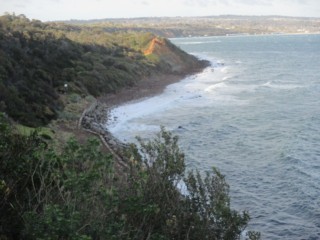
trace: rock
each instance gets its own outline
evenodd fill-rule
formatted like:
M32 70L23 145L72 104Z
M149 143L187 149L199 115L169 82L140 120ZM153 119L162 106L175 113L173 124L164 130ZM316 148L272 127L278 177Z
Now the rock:
M115 146L118 144L113 140L111 138L108 142L110 145Z

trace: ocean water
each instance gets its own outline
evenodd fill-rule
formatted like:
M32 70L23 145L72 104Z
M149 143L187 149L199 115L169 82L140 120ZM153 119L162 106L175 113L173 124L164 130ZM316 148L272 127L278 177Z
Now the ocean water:
M174 43L186 51L211 62L212 66L199 73L167 87L163 94L119 107L112 111L113 120L109 122L109 129L116 137L126 142L132 142L137 135L146 138L153 137L161 124L179 136L181 149L185 152L188 169L197 168L203 172L215 165L225 175L230 187L232 209L240 210L248 210L252 218L248 228L261 232L263 239L320 239L320 56L320 35L274 35L272 36L242 36L187 38L171 39Z

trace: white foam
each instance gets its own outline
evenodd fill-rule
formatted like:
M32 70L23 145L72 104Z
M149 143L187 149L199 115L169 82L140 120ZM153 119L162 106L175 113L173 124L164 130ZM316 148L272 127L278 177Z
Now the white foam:
M225 76L227 77L223 77L222 80L223 81L225 81L231 78L231 76Z
M213 40L211 41L201 41L185 42L176 42L176 44L181 45L196 45L201 44L216 43L221 43L221 40Z
M216 84L211 85L203 90L206 92L211 92L220 88L228 87L227 86L225 83L221 82Z
M294 84L278 84L271 81L269 81L265 83L260 86L276 89L285 90L289 90L298 88L301 86Z
M196 41L192 42L179 42L179 45L193 45L198 44L202 44L205 42L199 41Z
M228 67L223 67L221 70L221 72L226 73L228 73Z
M218 61L211 59L214 65L216 63L217 68L208 67L198 74L190 76L181 81L168 86L162 94L154 97L148 98L138 102L135 102L120 106L110 111L110 115L108 123L108 130L116 137L125 142L126 135L140 135L139 132L143 131L155 132L159 131L159 122L152 123L151 125L146 125L142 120L155 115L160 116L162 112L168 111L185 106L204 106L208 104L216 104L217 101L223 104L235 103L240 100L233 96L233 93L239 91L239 89L226 83L227 80L231 78L227 73L227 67L217 63Z
M156 112L164 111L172 103L173 99L169 98L165 98L160 96L156 96L139 102L131 103L124 105L118 107L111 110L109 114L110 114L110 120L108 123L108 128L111 132L115 131L126 123L133 119L140 117L146 116Z

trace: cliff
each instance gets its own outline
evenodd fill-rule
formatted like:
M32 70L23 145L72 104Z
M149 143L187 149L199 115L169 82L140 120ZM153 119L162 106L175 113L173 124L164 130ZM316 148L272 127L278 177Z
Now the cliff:
M195 69L200 68L205 65L205 61L200 61L196 58L186 53L173 44L167 39L164 38L154 37L150 42L147 49L144 50L144 56L150 56L154 55L159 63L161 62L168 67L169 72L178 73L187 72Z
M184 52L172 44L169 40L161 38L149 33L123 32L107 33L104 28L89 26L74 26L61 23L45 23L35 20L30 20L22 15L6 15L0 17L0 111L5 112L13 119L25 125L36 127L45 125L60 116L65 105L62 96L66 94L74 94L84 97L90 95L97 97L107 94L113 94L118 92L122 89L137 86L141 80L150 79L148 83L157 76L172 74L181 76L202 68L207 64Z

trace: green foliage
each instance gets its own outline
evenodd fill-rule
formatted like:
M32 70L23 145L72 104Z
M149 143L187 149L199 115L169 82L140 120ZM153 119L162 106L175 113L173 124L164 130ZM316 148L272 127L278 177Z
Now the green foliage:
M81 226L81 216L78 212L67 209L61 209L59 205L53 205L47 204L44 208L42 214L40 215L33 211L26 212L23 217L26 223L25 226L25 233L28 233L24 236L30 239L60 239L63 237L67 239L82 240L88 240L92 239L88 236L79 234L80 233L74 231Z
M134 158L140 159L141 167L145 175L143 179L135 178L134 183L139 184L139 189L142 189L140 201L144 202L142 206L148 206L150 211L147 215L143 214L140 221L136 219L130 224L141 223L145 223L145 226L141 225L142 231L138 239L145 239L149 237L157 239L161 236L164 239L238 239L241 233L245 228L250 218L247 212L240 213L230 208L229 187L224 177L217 169L213 168L211 172L206 172L204 179L199 172L191 172L185 173L184 154L179 150L178 143L178 138L162 128L156 139L146 142L139 139L140 147L138 152L137 148L133 153L141 153ZM178 185L185 185L187 191L187 195L182 195L179 189Z
M61 154L56 153L44 144L42 139L35 131L28 136L16 134L1 114L1 137L0 147L1 151L0 180L0 191L1 196L0 203L0 235L4 235L11 239L92 239L86 236L95 236L96 232L100 233L104 231L104 224L106 211L111 211L107 203L111 201L109 192L112 187L113 173L112 160L110 156L101 154L97 140L91 140L83 147L71 139Z
M214 167L212 173L207 172L203 180L198 171L196 174L190 172L186 180L186 183L189 194L187 197L188 202L193 212L192 214L196 216L193 220L193 224L203 231L200 236L198 231L194 233L194 240L201 236L209 236L209 239L235 239L240 236L246 225L249 220L249 215L244 211L241 215L235 211L230 209L230 200L228 194L229 188L224 178Z
M94 27L79 27L57 23L44 23L35 20L31 21L22 15L5 15L0 17L0 111L4 111L11 117L22 124L33 127L45 125L57 117L63 106L58 94L69 93L74 93L85 95L99 96L106 93L115 92L124 87L133 85L140 79L150 75L168 71L167 66L162 62L157 62L144 56L142 52L155 36L149 33L119 32L111 34L106 32L104 28ZM192 66L198 62L193 58ZM68 83L68 90L63 86ZM176 48L175 52L183 52Z
M0 160L0 235L7 239L155 239L238 239L250 219L247 213L239 213L231 209L227 185L224 178L216 169L202 177L199 172L185 173L184 156L178 146L178 138L163 129L154 140L146 142L139 140L140 144L138 149L134 144L128 152L130 159L128 169L118 169L111 156L102 153L99 149L99 141L92 139L82 146L72 138L59 154L45 144L36 131L27 136L18 134L8 122L2 113L0 119ZM184 196L178 188L183 182L189 192ZM248 239L259 239L259 233L249 232ZM119 170L124 172L119 175Z
M0 219L0 235L3 234L11 238L16 239L19 237L19 233L22 231L23 221L20 215L34 203L35 199L41 195L40 191L38 195L30 194L33 189L38 189L42 180L37 173L45 169L46 165L40 165L37 152L44 148L46 146L40 136L35 132L29 135L22 135L15 132L9 124L4 114L0 114L0 125L1 129L0 134L0 179L1 183L0 202L0 210L1 214Z
M54 135L53 131L49 128L42 127L40 128L33 128L18 124L18 125L15 126L17 132L22 135L26 135L26 136L30 135L36 130L40 136L44 138L45 139L51 139L55 136Z

